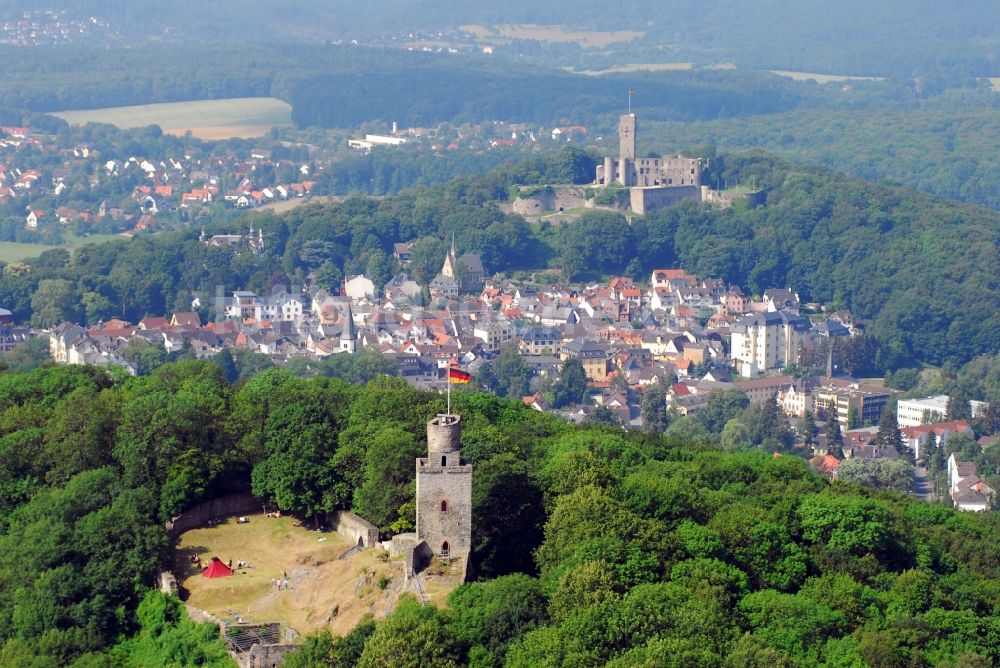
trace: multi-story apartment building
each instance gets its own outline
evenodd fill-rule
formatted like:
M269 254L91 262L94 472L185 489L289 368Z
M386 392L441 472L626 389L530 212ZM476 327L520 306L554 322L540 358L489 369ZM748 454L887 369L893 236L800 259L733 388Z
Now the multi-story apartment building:
M862 426L866 424L877 425L888 401L891 391L882 387L832 379L824 379L824 383L812 391L815 411L820 420L837 419L844 430L852 427L849 423L851 411L854 408Z
M937 395L930 397L900 400L897 405L897 421L900 427L910 427L941 422L946 419L948 404L948 395ZM972 400L970 404L971 415L976 416L985 407L985 402Z
M743 318L734 324L731 331L731 346L730 353L739 375L753 378L768 371L787 367L798 362L810 331L810 324L807 319L787 312L779 311L758 313Z

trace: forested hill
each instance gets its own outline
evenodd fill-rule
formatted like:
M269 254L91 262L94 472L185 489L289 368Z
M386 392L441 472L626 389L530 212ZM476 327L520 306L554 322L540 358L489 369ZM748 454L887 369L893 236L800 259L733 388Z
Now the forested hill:
M405 125L432 125L443 121L464 122L492 119L542 123L549 126L570 123L592 125L597 119L623 111L624 92L634 85L641 89L644 118L682 120L772 114L833 97L828 90L820 92L768 74L725 71L646 73L593 77L519 67L515 68L475 65L455 60L434 62L432 66L324 74L302 80L292 88L288 100L293 105L293 121L300 126L350 127L370 119L396 120ZM402 95L408 104L397 104Z
M924 361L964 360L1000 349L1000 311L989 305L1000 303L1000 214L985 208L965 205L883 184L873 184L822 169L796 167L766 156L717 162L717 174L730 183L754 181L768 191L767 206L743 214L706 212L709 234L702 222L679 227L685 234L675 239L681 266L696 269L700 275L724 274L758 293L775 284L797 288L805 298L849 306L857 316L871 320L871 331L883 338L892 366L909 357ZM680 208L665 215L683 215Z
M592 172L593 157L568 148L563 153L379 200L350 199L343 204L302 206L279 217L253 216L271 241L262 256L234 255L231 250L198 244L195 231L122 241L75 251L53 250L0 276L0 302L20 320L47 327L65 319L93 322L118 316L133 320L187 308L192 294L214 295L216 287L262 291L276 281L300 283L303 275L324 267L326 276L365 272L380 285L393 274L392 243L405 240L419 241L411 273L425 283L438 271L444 240L454 234L462 250L480 253L491 272L557 266L567 278L597 278L626 273L642 279L656 266L680 266L701 276L719 276L756 295L773 286L791 286L805 300L849 307L883 342L875 368L890 369L919 362L963 362L1000 348L1000 312L990 306L1000 302L1000 215L988 209L959 204L898 187L871 184L822 169L798 167L767 156L713 158L707 181L747 182L752 179L768 193L766 207L721 211L689 204L666 209L629 224L617 213L594 211L560 228L531 227L520 216L505 214L498 208L514 184L586 181Z
M462 0L448 2L391 0L365 4L338 0L296 0L277 6L263 0L221 0L210 3L164 3L151 0L104 2L96 0L49 0L44 9L65 10L78 19L93 16L109 21L127 43L147 45L151 38L185 42L244 42L263 39L305 40L364 39L391 34L401 40L437 35L465 24L536 24L602 31L627 30L642 33L641 39L592 49L567 51L572 59L607 58L619 64L654 61L715 63L734 62L741 67L790 69L859 75L864 74L904 77L936 71L959 75L1000 76L995 54L1000 44L1000 18L990 0L969 0L951 5L944 12L940 3L923 0L902 3L891 0L845 0L833 6L822 0L808 0L792 3L775 0L712 0L678 11L674 5L658 3L615 4L593 0L559 0L543 3L521 1L493 4ZM37 4L26 0L4 0L0 5L0 16L17 19L24 10L38 10ZM556 57L566 53L566 44L554 45ZM524 39L511 50L538 45Z
M952 104L932 104L919 108L883 111L803 109L785 114L684 123L644 121L642 134L644 146L656 151L710 144L725 152L743 152L758 148L800 163L818 164L871 181L888 180L936 195L1000 209L1000 192L995 186L1000 180L1000 165L996 160L1000 147L1000 118L995 107L995 93L970 91Z
M317 125L350 128L373 121L397 121L404 126L488 121L537 122L547 125L584 124L622 112L629 87L640 86L645 118L690 120L784 112L804 106L850 106L871 104L871 94L861 89L847 96L764 73L705 70L589 77L525 64L519 65L466 55L460 57L392 49L349 46L290 46L266 43L239 47L203 45L183 48L160 45L106 51L66 47L31 51L32 59L23 58L24 50L0 46L0 58L10 63L0 84L0 106L45 112L189 100L257 96L278 96L293 105L293 120L300 126ZM898 93L894 84L867 84L881 98Z
M639 666L989 666L999 662L1000 527L995 513L962 513L886 491L867 490L820 479L793 453L777 457L737 441L724 453L687 417L663 434L643 434L597 425L575 427L516 402L459 390L452 403L463 419L463 458L474 466L472 558L479 581L454 591L445 610L404 599L385 621L360 624L347 640L312 637L288 668L397 666L401 668ZM244 488L304 520L337 508L350 508L388 532L412 527L414 459L426 451L424 421L445 408L441 394L413 390L400 379L380 377L361 387L325 377L299 378L276 368L232 386L216 361L185 361L136 379L97 367L49 366L27 373L0 372L0 666L22 668L198 665L232 667L214 625L195 626L179 603L153 590L156 575L173 560L163 521L201 500ZM749 411L763 427L769 424L766 410Z

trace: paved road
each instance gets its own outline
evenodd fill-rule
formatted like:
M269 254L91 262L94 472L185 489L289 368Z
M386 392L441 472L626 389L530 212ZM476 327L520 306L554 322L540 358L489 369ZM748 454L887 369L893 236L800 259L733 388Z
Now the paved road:
M916 497L928 502L932 501L932 495L933 489L930 482L928 472L926 468L922 466L916 466L915 470L913 492Z

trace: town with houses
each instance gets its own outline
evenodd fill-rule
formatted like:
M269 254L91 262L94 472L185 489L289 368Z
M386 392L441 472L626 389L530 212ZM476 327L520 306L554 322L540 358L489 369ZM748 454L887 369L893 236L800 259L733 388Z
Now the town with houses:
M100 42L116 42L121 40L121 36L105 19L94 16L74 16L65 10L45 9L22 11L19 16L0 21L0 44L22 47L46 46Z
M459 252L453 241L439 273L425 289L405 273L411 243L397 243L394 254L403 270L377 293L374 282L363 275L347 276L338 290L276 288L272 295L259 295L244 290L194 297L191 311L147 317L136 323L110 319L90 327L66 322L44 332L10 326L10 316L0 313L5 350L33 336L48 336L51 358L62 364L120 365L132 374L138 371L119 354L132 340L143 339L169 353L185 352L204 360L228 349L260 354L281 366L296 358L318 359L373 350L393 360L400 376L417 388L444 391L448 369L457 364L475 377L507 350L515 350L531 374L531 391L521 398L526 405L579 423L603 411L625 428L642 429L642 395L658 383L670 415L681 418L705 409L713 393L738 389L753 405L773 400L797 422L810 414L822 421L837 420L843 429L843 450L827 449L823 433L805 454L819 472L834 478L843 459L896 460L906 453L874 444L881 414L895 391L837 373L834 352L837 340L862 335L863 327L846 311L826 312L819 304L801 304L794 290L774 287L755 299L719 279L695 276L679 268L655 269L646 283L619 276L604 284L540 285L490 277L477 254ZM930 433L939 445L956 433L973 434L968 420L945 421L947 396L898 400L897 418L905 447L919 460ZM991 493L970 464L952 457L948 462L949 492L957 508L987 510ZM585 401L556 408L544 389L572 358L580 362L589 386ZM201 243L259 249L266 241L262 232L201 237ZM972 414L984 408L982 402L971 402Z
M258 146L246 141L217 142L209 148L187 141L176 151L166 149L160 157L127 153L128 141L118 148L103 140L86 141L86 133L70 131L65 137L33 127L0 125L0 216L17 223L2 230L5 240L52 243L56 232L130 235L167 229L177 224L208 223L220 209L244 210L319 195L333 194L321 177L338 161L376 149L432 152L508 150L527 150L536 144L578 141L589 137L587 129L579 125L547 128L524 124L489 122L461 127L399 128L394 122L390 134L367 134L364 139L337 141L261 140Z

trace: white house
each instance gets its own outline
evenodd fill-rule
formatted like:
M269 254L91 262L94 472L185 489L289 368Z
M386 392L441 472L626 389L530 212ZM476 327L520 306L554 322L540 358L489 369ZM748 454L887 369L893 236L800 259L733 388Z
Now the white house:
M375 291L373 281L367 278L363 275L358 275L354 276L348 276L344 284L344 293L351 298L352 301L359 302L366 299L370 300L374 298Z
M949 494L958 509L965 511L982 512L989 509L989 501L986 491L985 483L976 473L974 463L961 461L956 458L956 454L952 453L947 462L948 468Z

